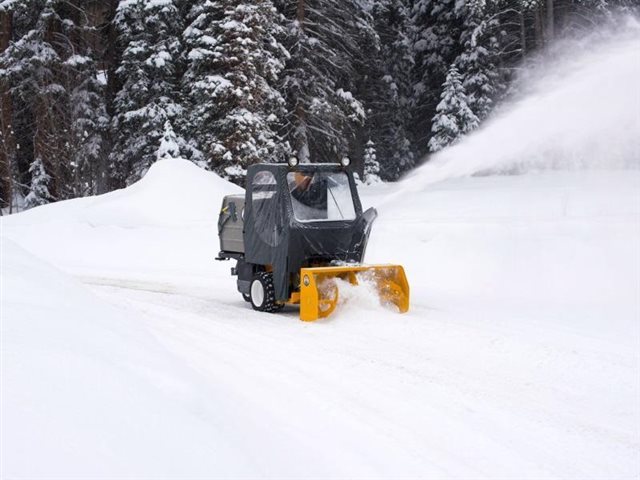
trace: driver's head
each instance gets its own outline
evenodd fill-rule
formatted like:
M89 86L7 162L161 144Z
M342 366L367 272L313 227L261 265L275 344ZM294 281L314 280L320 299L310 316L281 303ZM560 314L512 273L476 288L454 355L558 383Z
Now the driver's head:
M294 176L294 180L296 185L296 189L303 191L308 189L311 182L312 178L311 176L308 176L300 172L295 172Z

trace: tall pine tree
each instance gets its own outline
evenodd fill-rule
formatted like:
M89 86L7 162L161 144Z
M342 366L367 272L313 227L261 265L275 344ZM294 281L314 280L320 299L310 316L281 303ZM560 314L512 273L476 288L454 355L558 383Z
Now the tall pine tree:
M9 45L0 57L0 63L5 66L0 73L0 81L10 84L14 103L21 112L21 119L15 120L16 142L20 147L17 152L17 161L21 183L30 185L24 193L38 199L29 204L33 205L70 197L69 189L71 182L69 177L67 125L65 121L67 113L68 97L65 82L64 58L68 45L64 30L68 25L55 9L57 2L42 0L28 0L12 4L15 26L22 33L19 39Z
M412 48L408 34L409 26L409 12L405 0L375 0L373 4L372 15L376 32L380 40L380 47L363 70L367 79L361 94L364 99L367 112L367 130L369 137L375 139L377 146L377 156L381 170L380 174L387 180L394 180L414 166L414 154L410 140L409 127L411 119L407 112L410 104L411 88L411 73L413 65Z
M191 21L183 36L188 47L188 66L183 83L187 87L193 131L197 136L209 167L233 181L241 182L246 167L254 163L283 160L288 153L288 147L277 134L277 129L284 117L284 99L274 87L289 55L279 40L282 34L277 11L270 0L259 0L241 5L233 0L222 0L214 2L206 0L203 4L195 6L190 15Z
M359 78L359 71L367 59L361 57L365 47L377 41L370 14L363 7L360 0L299 0L295 2L278 0L277 5L286 19L286 46L291 56L279 88L287 102L288 115L284 129L285 137L290 141L295 153L301 161L337 161L347 155L356 131L364 122L365 112L362 101L354 95Z
M66 22L71 29L70 38L75 38L76 46L75 51L64 63L67 72L68 114L70 152L69 150L69 161L73 183L73 196L83 196L101 193L106 190L107 176L107 140L109 124L105 94L105 84L98 69L97 54L93 48L95 32L95 27L87 24L83 10L77 9L69 9L73 16L73 23Z
M121 83L121 87L115 97L113 109L114 113L111 129L114 142L110 159L111 174L116 187L128 184L140 178L156 160L168 122L173 123L183 112L178 87L178 71L182 47L180 40L182 25L180 14L174 0L121 0L115 19L119 45L122 50L121 61L116 73ZM184 144L183 139L178 139L180 144Z
M442 86L445 80L449 67L458 55L460 51L459 41L461 29L460 19L455 15L455 6L456 0L416 0L413 5L411 16L414 64L412 103L413 132L413 139L418 149L423 152L427 150L427 144L430 138L429 129L432 119L436 112Z
M469 107L482 122L492 110L495 100L501 93L504 87L501 82L501 73L496 64L499 53L498 24L492 12L487 5L486 0L466 0L457 4L456 13L462 22L462 32L459 40L463 50L456 60L456 66L462 77L462 81L468 100Z

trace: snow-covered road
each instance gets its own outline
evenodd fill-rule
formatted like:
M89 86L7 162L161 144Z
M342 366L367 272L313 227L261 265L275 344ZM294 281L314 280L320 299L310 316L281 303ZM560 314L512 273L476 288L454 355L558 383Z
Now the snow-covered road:
M345 291L346 302L327 320L311 324L300 322L294 308L273 316L253 312L238 294L228 270L232 262L213 262L217 246L215 222L221 194L234 189L186 162L161 161L138 186L102 197L65 202L3 219L3 416L3 473L8 477L47 474L60 476L174 478L636 478L640 473L640 179L638 171L529 174L521 176L465 178L412 189L410 201L398 201L398 192L385 185L364 190L364 203L381 205L381 216L374 228L368 261L404 263L412 288L412 310L404 316L380 308L366 291ZM89 362L86 371L60 373L68 348L75 350L74 362ZM32 446L42 427L35 419L49 416L65 442L52 433ZM105 418L97 427L87 429L79 408ZM134 379L117 389L123 370ZM67 273L50 272L41 258ZM29 354L48 345L40 359ZM166 199L169 192L181 201L178 206ZM73 462L79 455L94 461ZM30 257L14 243L41 259Z
M296 476L312 473L316 476L411 477L574 478L626 477L638 451L637 433L632 425L637 418L632 402L639 392L632 376L638 372L637 351L567 331L561 317L557 328L540 327L540 311L516 313L485 305L467 305L456 312L435 312L418 305L410 315L399 317L366 310L343 312L324 324L300 325L295 311L268 317L204 296L161 292L163 285L146 289L99 286L96 291L107 300L145 314L139 317L165 347L221 389L227 399L238 406L238 426L247 436L245 452L265 472ZM516 314L518 326L504 325Z

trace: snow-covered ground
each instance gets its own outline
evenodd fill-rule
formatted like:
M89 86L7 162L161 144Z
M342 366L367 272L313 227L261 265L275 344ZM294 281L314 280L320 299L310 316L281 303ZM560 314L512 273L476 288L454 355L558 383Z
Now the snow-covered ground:
M348 299L328 321L301 323L294 308L277 315L254 313L235 290L228 263L217 262L216 217L222 195L237 188L183 160L166 160L155 165L144 180L128 189L100 197L63 202L2 219L2 478L83 478L321 478L638 478L640 463L640 171L552 173L452 179L400 196L396 188L383 185L363 190L364 204L383 204L370 244L368 261L404 263L412 286L412 310L404 316L379 308L366 292L347 292Z

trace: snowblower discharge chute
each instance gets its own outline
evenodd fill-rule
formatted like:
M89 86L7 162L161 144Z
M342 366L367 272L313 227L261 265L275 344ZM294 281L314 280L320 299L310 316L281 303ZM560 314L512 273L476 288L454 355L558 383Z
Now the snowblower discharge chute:
M256 311L277 312L286 304L300 304L300 320L311 321L330 315L338 304L340 283L345 282L355 285L365 282L376 289L382 303L395 305L399 312L404 313L409 309L409 288L403 267L396 265L362 265L372 224L378 214L372 207L363 213L352 172L349 168L336 164L308 164L291 166L286 164L257 164L248 168L245 194L224 196L218 226L221 247L217 260L235 259L238 263L230 271L237 276L237 289Z

